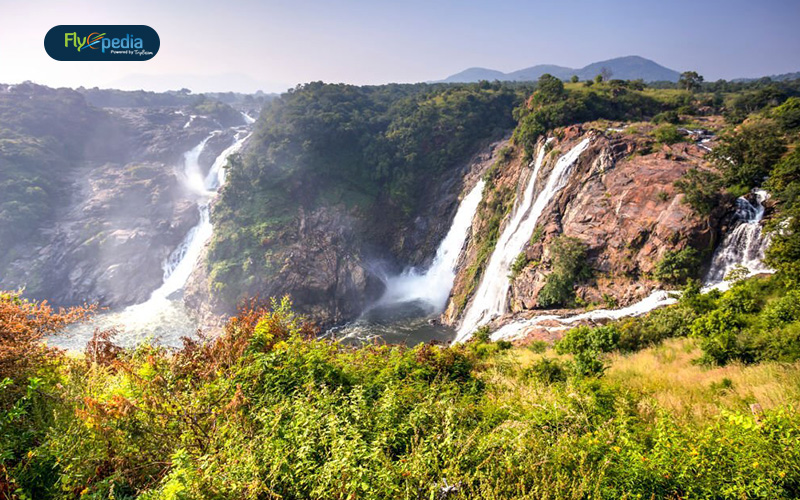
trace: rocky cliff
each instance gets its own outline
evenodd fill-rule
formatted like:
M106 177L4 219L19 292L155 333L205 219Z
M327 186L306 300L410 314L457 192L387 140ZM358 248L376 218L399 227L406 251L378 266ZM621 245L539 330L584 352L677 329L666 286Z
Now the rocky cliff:
M535 186L540 190L560 156L584 139L589 137L591 142L575 163L566 185L550 201L543 211L519 259L519 268L509 277L508 312L514 314L539 308L538 295L552 269L551 245L558 235L577 238L585 247L591 277L576 283L577 304L623 306L643 298L660 285L652 277L653 269L665 253L689 247L699 250L707 263L729 208L721 205L708 217L698 216L683 200L673 184L691 167L705 168L705 148L688 137L685 141L670 145L656 143L649 133L653 127L647 123L625 128L599 122L558 129L553 133L553 140L545 146L543 138L538 145L548 149ZM448 324L456 324L474 292L498 235L508 222L509 216L532 172L532 162L527 161L519 148L508 146L504 158L491 170L489 187L473 224L472 235L462 258L451 299L443 318Z
M216 119L199 116L192 118L180 108L168 107L101 109L88 105L79 93L63 89L55 90L33 84L6 88L0 99L8 102L10 110L21 116L19 123L5 133L17 140L40 141L45 134L52 148L62 147L72 154L62 154L60 165L45 166L41 176L28 179L33 188L50 181L56 184L58 194L52 210L29 222L34 230L3 244L4 255L0 260L0 289L25 288L27 296L48 300L57 305L69 305L87 302L113 308L144 301L163 280L163 263L199 218L196 205L190 201L179 178L184 154L220 126ZM230 133L218 133L209 140L199 164L207 170L216 155L233 141ZM82 117L78 124L92 140L85 144L77 142L83 134L72 135L72 128L52 129L61 119L65 119L75 115ZM12 166L0 161L0 173L8 175ZM33 109L25 109L28 101Z

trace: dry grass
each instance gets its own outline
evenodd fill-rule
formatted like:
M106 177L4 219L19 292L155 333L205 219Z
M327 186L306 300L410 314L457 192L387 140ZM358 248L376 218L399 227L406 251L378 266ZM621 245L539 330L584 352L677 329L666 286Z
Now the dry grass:
M660 406L669 410L676 416L695 420L716 416L722 409L748 411L750 404L758 403L764 410L781 405L800 405L800 363L788 364L770 362L747 366L736 364L720 367L706 367L695 364L701 353L692 339L671 339L659 346L628 355L613 355L610 359L610 367L605 375L608 382L653 398Z
M676 418L687 423L697 423L713 419L724 410L749 412L751 404L757 403L765 410L783 405L791 405L800 408L800 363L791 364L768 362L752 365L733 364L722 367L707 367L695 363L701 354L693 339L671 339L658 346L627 355L613 354L607 359L609 367L604 376L604 383L630 393L639 401L640 411L646 414L656 407L666 409ZM557 356L551 348L542 355L525 348L515 348L502 355L491 358L481 376L490 389L488 397L497 403L517 405L520 409L557 403L558 396L549 386L520 376L521 371L543 357L569 360L570 356Z

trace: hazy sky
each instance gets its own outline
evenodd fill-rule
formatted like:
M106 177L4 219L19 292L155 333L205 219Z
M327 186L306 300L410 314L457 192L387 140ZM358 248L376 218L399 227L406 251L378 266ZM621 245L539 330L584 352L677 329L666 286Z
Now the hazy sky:
M800 0L572 0L550 1L495 0L482 2L446 0L227 0L168 0L106 1L0 0L0 82L11 83L28 80L55 86L143 87L154 89L189 87L195 90L282 90L297 83L315 80L370 84L437 80L474 65L508 71L544 63L576 67L617 56L640 55L677 70L696 69L708 79L747 77L800 71ZM152 60L144 62L59 62L49 59L42 46L46 31L57 24L147 24L160 34L161 50Z

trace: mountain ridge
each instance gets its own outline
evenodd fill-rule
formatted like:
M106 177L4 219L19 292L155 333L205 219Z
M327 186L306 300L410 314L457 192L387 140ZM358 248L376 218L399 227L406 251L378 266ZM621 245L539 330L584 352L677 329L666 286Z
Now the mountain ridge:
M569 80L574 74L582 80L592 79L605 68L611 72L613 78L624 79L642 79L646 81L677 81L680 75L678 71L663 66L649 59L639 56L631 55L595 62L578 69L550 64L541 64L506 73L488 68L473 67L447 77L436 83L470 83L482 80L519 81L535 81L543 74L548 73L563 80Z

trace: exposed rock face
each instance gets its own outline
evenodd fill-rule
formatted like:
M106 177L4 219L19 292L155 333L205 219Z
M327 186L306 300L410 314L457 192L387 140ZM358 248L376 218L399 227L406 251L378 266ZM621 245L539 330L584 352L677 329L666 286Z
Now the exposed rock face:
M162 263L198 221L199 213L178 179L183 154L208 136L215 124L197 118L189 128L184 128L188 118L171 108L161 109L126 109L107 111L120 128L125 130L115 147L121 152L114 161L101 163L86 161L75 165L68 171L59 173L71 194L69 203L60 210L55 221L32 241L25 241L8 250L15 256L0 274L0 288L25 287L27 296L49 300L57 305L69 305L87 302L115 308L144 301L163 281ZM218 134L207 148L218 153L232 142L230 134ZM207 169L214 158L200 158L201 166Z
M423 268L429 265L439 244L450 226L465 186L471 187L492 162L494 152L505 140L483 145L475 154L430 185L424 194L419 215L411 226L393 232L393 208L380 213L385 223L376 225L364 221L375 219L347 209L344 205L322 207L310 212L300 210L287 230L262 243L266 247L278 249L272 256L277 265L271 276L253 277L250 289L238 290L243 297L257 297L261 300L289 295L296 310L312 319L323 328L349 321L359 316L365 306L379 298L385 289L383 280L386 273L398 273L408 265ZM185 289L184 299L188 307L199 316L205 327L213 327L219 324L219 318L234 312L230 304L223 301L218 293L210 289L209 268L203 264L196 269Z
M652 150L654 143L646 135L592 130L574 126L558 132L560 138L549 144L550 152L541 168L536 190L540 190L558 158L586 136L592 136L592 142L575 164L567 184L550 202L543 212L524 251L529 263L514 279L508 296L510 313L538 308L537 297L550 271L549 247L554 237L562 234L579 239L587 246L589 264L593 271L593 278L577 286L577 296L587 303L611 302L623 306L647 296L658 284L647 277L666 251L682 249L688 245L700 250L713 249L725 207L721 207L708 219L697 216L684 202L673 184L691 167L704 168L704 150L692 143L681 143ZM493 192L487 193L489 206L514 191L517 199L532 170L522 162L521 154L517 151L510 160L499 168ZM463 300L478 283L470 280L467 269L476 263L478 250L473 238L465 254L453 292L453 298L462 297L462 303L452 300L444 316L446 323L455 324L465 304ZM488 210L481 210L473 225L473 236L487 230Z

